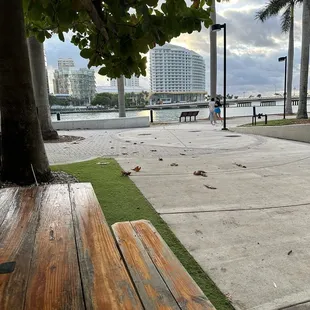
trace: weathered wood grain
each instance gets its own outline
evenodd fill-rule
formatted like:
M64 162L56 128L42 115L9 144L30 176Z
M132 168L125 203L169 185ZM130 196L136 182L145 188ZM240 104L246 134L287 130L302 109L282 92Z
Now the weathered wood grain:
M3 310L23 309L25 298L27 283L32 255L39 211L39 203L42 191L42 188L20 188L12 198L11 206L0 228L0 264L7 262L16 262L15 269L12 273L4 274L0 274L0 309Z
M112 227L116 238L131 276L134 282L142 302L145 309L157 310L180 309L173 296L163 280L157 270L145 249L141 241L137 236L130 222L115 223Z
M184 268L153 226L149 221L142 220L131 222L134 229L143 243L151 259L177 301L181 309L186 310L214 310L214 307L203 293Z
M86 307L88 309L131 310L138 310L143 308L134 288L107 223L102 212L92 187L91 184L85 183L70 184L71 201L73 208L74 222L82 282Z
M1 189L0 192L0 227L6 216L11 206L14 204L15 200L14 198L17 192L18 191L16 187L14 188L9 188Z
M78 263L71 208L68 185L64 184L60 185L50 185L45 187L43 193L40 203L39 222L37 228L29 279L28 283L25 309L30 310L36 309L45 310L59 309L64 310L76 310L85 309Z

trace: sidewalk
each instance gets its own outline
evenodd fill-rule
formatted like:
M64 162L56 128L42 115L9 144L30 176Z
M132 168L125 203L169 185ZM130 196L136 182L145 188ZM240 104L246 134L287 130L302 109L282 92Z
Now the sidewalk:
M50 161L55 163L82 160L98 156L115 156L125 170L129 170L137 165L142 167L141 172L132 174L132 179L188 250L223 292L229 296L237 309L270 310L293 306L287 309L310 309L310 284L309 273L310 247L309 184L310 145L306 144L257 136L249 136L221 130L221 125L213 127L207 122L198 122L124 131L84 131L70 132L70 135L78 135L87 138L77 144L47 144L47 151ZM247 123L248 119L235 119L228 122L229 126ZM208 177L194 176L193 171L202 170L207 172ZM298 307L292 307L299 303L306 303ZM169 166L175 162L179 166Z

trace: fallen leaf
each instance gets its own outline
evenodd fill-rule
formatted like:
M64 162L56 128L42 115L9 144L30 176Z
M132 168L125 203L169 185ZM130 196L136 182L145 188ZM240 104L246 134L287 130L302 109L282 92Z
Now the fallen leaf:
M181 153L179 154L183 156L187 154Z
M128 153L122 153L122 155L128 155Z
M136 143L135 141L134 145L138 144Z
M137 166L131 170L134 170L132 171L139 172L141 169L141 167Z
M132 173L131 172L121 171L121 175L124 176L128 176Z
M212 186L206 185L204 185L206 188L214 190L218 188Z
M178 164L176 163L171 163L170 166L178 166Z
M159 158L159 161L163 161L163 158Z
M111 147L111 149L114 149L114 147Z
M200 176L207 177L207 173L206 172L202 170L197 170L199 171L194 171L194 173L193 174L197 176Z
M235 163L233 163L237 166L243 168L247 168L247 167L241 164Z
M157 152L157 150L151 150L151 152Z
M129 142L131 141L127 140L124 142L131 143Z
M290 250L287 255L288 255L292 254L292 250Z

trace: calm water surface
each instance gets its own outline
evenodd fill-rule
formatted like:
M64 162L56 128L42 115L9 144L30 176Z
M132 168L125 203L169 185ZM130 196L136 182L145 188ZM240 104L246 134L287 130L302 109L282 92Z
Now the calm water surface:
M177 121L182 111L187 111L192 110L199 111L198 119L207 118L209 114L208 108L184 108L182 109L176 109L154 110L153 114L155 122L162 122ZM79 120L102 119L110 119L119 117L117 112L94 112L90 113L61 113L61 120ZM252 107L228 107L227 110L227 117L251 116L253 111ZM277 102L277 106L263 107L257 107L257 113L272 114L279 114L283 113L283 104L281 105ZM126 114L127 117L143 116L150 116L150 110L144 110L142 111L127 111ZM293 112L296 113L298 107L293 105ZM56 121L56 116L54 113L51 120ZM308 101L308 111L310 111L310 105ZM223 117L223 110L222 115Z

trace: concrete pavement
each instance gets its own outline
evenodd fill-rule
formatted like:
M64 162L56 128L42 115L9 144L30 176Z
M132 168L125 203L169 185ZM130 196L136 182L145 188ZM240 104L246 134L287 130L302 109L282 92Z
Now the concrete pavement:
M199 122L125 131L91 131L69 132L86 138L77 144L47 144L47 151L51 162L64 162L81 160L97 156L115 156L124 169L128 170L137 165L142 167L141 172L132 174L131 178L184 245L202 267L225 294L229 294L236 309L268 310L281 309L301 310L310 309L310 280L308 276L310 269L310 218L308 210L310 206L309 185L310 145L301 143L256 136L251 136L222 131L220 126L213 127L207 122ZM192 175L197 170L207 171L207 177ZM231 126L249 121L237 119L229 121ZM179 166L170 166L175 162Z

